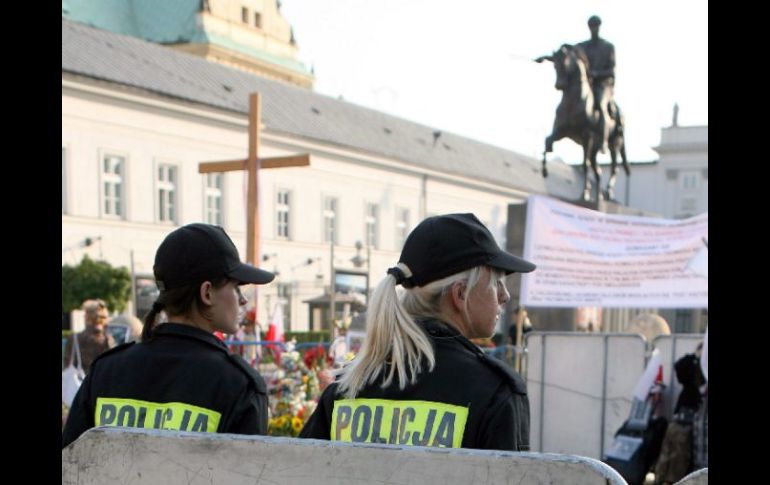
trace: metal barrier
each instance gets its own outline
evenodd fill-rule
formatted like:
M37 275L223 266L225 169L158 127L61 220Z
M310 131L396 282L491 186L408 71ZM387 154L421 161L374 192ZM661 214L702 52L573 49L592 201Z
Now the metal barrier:
M610 446L615 432L627 417L631 408L633 388L644 371L646 344L642 336L635 334L555 332L532 332L525 335L526 349L522 376L526 379L530 403L530 427L531 447L533 451L575 454L601 459L606 448Z
M240 348L245 349L246 347L253 346L267 347L266 350L271 351L279 350L281 352L286 352L288 344L280 341L252 341L226 340L224 342L233 353L243 355ZM301 352L308 349L323 347L326 352L331 343L327 342L302 342L294 345L294 350ZM253 362L249 363L255 368L262 363L264 356L263 352L257 352Z
M224 343L228 346L234 345L235 346L247 346L251 345L268 346L273 346L280 347L284 352L288 346L285 342L277 341L249 341L225 340ZM307 348L322 346L326 349L332 344L328 342L302 342L294 345L295 350L301 350Z
M675 334L657 337L649 344L640 334L621 334L558 332L531 332L525 336L525 346L522 376L526 378L529 395L531 420L531 447L533 451L577 454L600 459L612 441L614 434L628 417L631 407L633 390L645 368L654 347L660 352L665 386L663 393L665 415L670 421L681 387L675 376L674 363L685 354L693 352L704 336L700 334Z
M224 343L232 350L231 345L236 347L240 346L244 347L249 346L268 346L280 348L281 351L286 351L287 345L285 342L277 341L249 341L225 340ZM331 343L329 342L303 342L295 344L295 350L300 351L321 346L327 351ZM62 336L62 346L61 350L62 354L62 371L67 364L65 361L65 357L66 345L68 338Z

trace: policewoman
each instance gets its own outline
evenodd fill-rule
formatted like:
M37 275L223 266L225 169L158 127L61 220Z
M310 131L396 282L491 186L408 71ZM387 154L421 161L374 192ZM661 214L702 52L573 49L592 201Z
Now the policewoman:
M141 342L122 345L100 355L93 363L73 403L62 437L62 448L73 441L88 429L97 426L121 426L173 430L246 434L266 434L268 417L266 387L262 377L238 356L231 354L223 343L212 334L216 331L231 334L237 332L243 305L247 304L238 287L243 284L267 284L275 278L273 274L241 262L236 247L221 227L197 223L179 227L166 237L156 252L154 273L160 293L145 321Z
M450 214L426 218L408 236L398 263L374 291L367 312L365 342L356 358L339 371L335 382L325 390L314 413L301 432L300 437L355 442L522 451L529 451L529 405L524 382L518 375L495 359L487 356L468 339L490 337L509 295L504 284L505 276L515 272L523 273L535 270L535 265L500 249L488 229L472 214ZM396 291L398 284L405 288L399 297Z

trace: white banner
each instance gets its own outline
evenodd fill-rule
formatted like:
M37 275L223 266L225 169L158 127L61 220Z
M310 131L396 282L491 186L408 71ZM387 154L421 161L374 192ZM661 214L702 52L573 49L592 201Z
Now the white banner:
M541 196L529 196L523 257L537 265L535 272L522 275L521 304L533 307L577 307L592 306L610 308L708 308L708 277L691 270L693 258L703 258L705 243L708 237L708 212L682 221L602 213Z

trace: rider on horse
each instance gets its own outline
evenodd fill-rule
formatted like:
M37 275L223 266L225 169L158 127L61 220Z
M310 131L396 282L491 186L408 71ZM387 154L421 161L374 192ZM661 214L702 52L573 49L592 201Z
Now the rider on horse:
M602 20L595 15L588 18L588 25L591 32L591 39L577 44L584 52L588 60L588 74L594 96L594 110L599 112L601 130L603 134L603 142L601 146L601 152L606 154L609 135L609 120L615 117L613 106L613 97L615 73L615 50L613 44L599 37L599 30Z

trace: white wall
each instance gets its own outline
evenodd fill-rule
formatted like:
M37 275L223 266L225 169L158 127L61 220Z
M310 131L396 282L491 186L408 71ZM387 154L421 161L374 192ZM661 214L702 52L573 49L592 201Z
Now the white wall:
M133 250L136 273L151 273L155 250L166 234L180 225L204 220L204 176L198 173L199 162L245 159L248 144L246 116L225 112L65 77L62 89L62 145L66 150L67 213L62 215L62 264L76 264L84 254L128 267ZM292 329L307 329L308 309L301 301L321 295L330 278L330 245L323 242L322 200L326 194L339 197L338 243L335 247L335 268L352 268L356 240L365 241L364 205L368 202L379 204L379 234L377 247L371 250L370 286L374 287L397 261L401 250L396 240L396 209L405 207L410 213L410 230L421 220L423 177L427 177L426 190L426 213L475 212L504 246L507 204L521 202L526 195L502 186L417 168L405 162L263 131L259 156L266 157L303 153L311 154L311 166L261 170L259 176L261 254L274 256L259 265L279 273L275 283L290 283L297 293L291 303ZM126 216L122 219L103 216L100 211L100 156L107 149L126 156ZM244 173L231 171L224 176L224 226L244 257L246 189ZM177 224L158 223L155 180L158 162L176 163L179 172ZM276 194L281 188L290 190L290 240L278 239L276 228ZM277 284L259 287L259 320L266 323L277 296ZM87 237L102 239L87 249L77 245ZM302 264L309 258L318 260L309 266Z
M631 174L630 178L619 168L616 186L616 200L627 205L661 215L666 218L682 218L699 214L708 211L708 126L694 126L690 127L674 126L661 128L661 144L653 148L661 155L658 161L650 163L639 163L631 165ZM606 186L610 170L609 166L602 165L602 188ZM697 184L693 187L686 187L684 179L688 174L695 177ZM606 161L609 155L600 155L602 161Z

